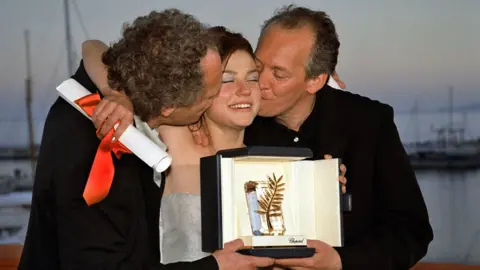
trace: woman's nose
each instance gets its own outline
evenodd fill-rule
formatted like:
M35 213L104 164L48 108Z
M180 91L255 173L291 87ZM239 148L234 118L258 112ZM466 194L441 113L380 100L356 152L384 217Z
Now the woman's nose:
M251 90L249 84L245 82L240 82L237 91L237 95L242 96L247 96L251 94Z

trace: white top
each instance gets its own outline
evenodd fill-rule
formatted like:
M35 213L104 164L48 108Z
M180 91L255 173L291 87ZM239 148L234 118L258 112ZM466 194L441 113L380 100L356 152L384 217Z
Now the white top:
M210 255L201 251L201 212L200 195L194 195L183 193L175 193L163 197L160 212L159 228L161 263L165 264L183 261L194 261ZM157 144L165 151L168 147L161 141L156 130L151 128L136 116L134 118L136 127L150 139ZM154 171L154 181L159 187L162 180L162 174Z
M210 255L209 253L202 252L201 225L201 214L200 195L194 195L183 193L173 193L162 198L162 203L160 211L160 222L159 226L160 232L160 243L161 263L165 264L183 261L195 261Z

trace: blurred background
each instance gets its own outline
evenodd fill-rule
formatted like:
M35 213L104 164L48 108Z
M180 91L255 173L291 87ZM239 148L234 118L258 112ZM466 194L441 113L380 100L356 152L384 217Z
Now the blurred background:
M389 104L395 108L397 127L415 170L428 207L435 238L424 261L472 264L480 264L480 121L480 16L480 0L425 0L421 1L341 0L303 0L295 4L326 11L336 24L341 43L338 71L348 90ZM41 139L44 120L52 103L57 97L55 87L75 71L81 57L80 44L87 39L100 39L107 43L120 38L122 24L155 9L174 7L193 14L206 23L225 26L231 30L243 33L255 47L262 22L271 16L275 9L291 1L229 1L211 0L195 1L181 0L169 1L137 0L1 0L0 5L0 165L0 244L23 243L28 221L35 156Z

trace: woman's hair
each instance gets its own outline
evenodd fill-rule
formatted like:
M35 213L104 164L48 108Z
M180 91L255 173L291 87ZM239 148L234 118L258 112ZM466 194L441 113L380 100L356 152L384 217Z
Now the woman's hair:
M208 30L215 40L218 48L219 53L221 57L222 63L226 64L230 56L235 52L240 50L247 52L255 60L255 55L251 46L248 40L239 33L235 33L228 30L222 26L216 26L210 28Z

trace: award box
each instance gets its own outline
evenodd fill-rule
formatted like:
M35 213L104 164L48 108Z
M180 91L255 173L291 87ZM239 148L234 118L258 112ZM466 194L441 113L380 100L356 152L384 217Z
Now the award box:
M202 227L202 248L204 252L213 252L223 248L226 243L239 238L244 241L245 247L239 253L263 257L280 258L296 258L313 256L315 249L307 247L307 239L320 240L334 247L343 246L342 213L345 201L341 193L341 185L339 181L341 160L337 159L319 160L307 160L313 156L311 150L307 148L277 147L246 147L220 151L215 155L202 158L200 162Z

